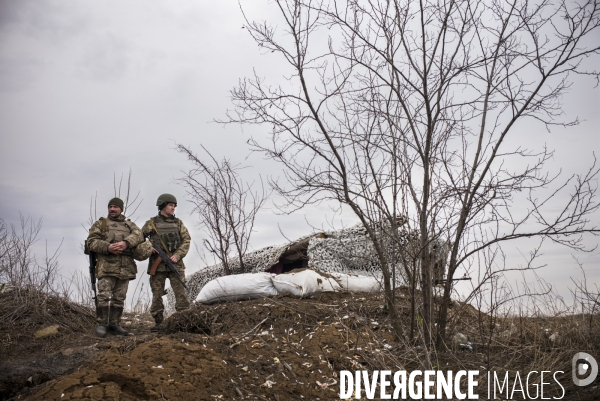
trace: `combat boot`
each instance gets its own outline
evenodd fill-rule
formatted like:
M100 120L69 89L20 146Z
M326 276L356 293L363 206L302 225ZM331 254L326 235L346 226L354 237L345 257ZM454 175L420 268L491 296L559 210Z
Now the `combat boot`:
M111 306L110 310L109 325L108 329L112 334L126 336L130 334L120 326L120 321L123 311L123 307L113 307Z
M98 323L95 328L95 334L99 337L103 338L106 337L109 317L109 306L99 307L98 306L97 311Z
M162 313L158 314L159 315L154 316L155 324L155 326L151 327L151 329L150 330L154 332L159 331L161 323L163 322L164 318Z

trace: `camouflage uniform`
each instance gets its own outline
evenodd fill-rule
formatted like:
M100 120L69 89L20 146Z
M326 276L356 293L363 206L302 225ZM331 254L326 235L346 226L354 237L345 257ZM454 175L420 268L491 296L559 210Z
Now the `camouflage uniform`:
M176 256L178 261L175 265L183 281L185 281L185 267L183 259L189 251L191 239L189 232L181 220L174 217L164 217L160 213L146 222L142 228L143 235L150 236L151 242L163 246L168 256ZM152 292L152 302L150 312L155 319L158 317L162 318L164 310L164 306L162 298L165 293L165 283L168 278L176 298L176 311L188 309L190 305L185 289L176 276L162 261L158 266L155 274L150 276L150 285ZM154 262L159 256L156 254L151 254L149 261L148 273L150 273L150 268ZM154 230L155 226L158 233Z
M93 224L89 232L87 243L89 250L97 254L96 276L98 280L98 292L97 296L98 308L109 306L123 308L128 287L129 281L135 279L137 272L137 267L132 255L132 250L144 241L142 231L131 221L121 215L114 219L110 217L106 218L106 232L102 233L102 218ZM129 248L119 255L108 253L108 245L125 240Z

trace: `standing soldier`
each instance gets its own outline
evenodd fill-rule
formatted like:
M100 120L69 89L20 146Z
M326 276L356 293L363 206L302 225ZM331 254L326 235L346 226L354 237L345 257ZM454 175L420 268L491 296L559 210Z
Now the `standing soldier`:
M121 328L120 321L123 312L129 281L135 279L137 272L137 267L133 258L136 247L144 242L144 238L142 232L137 225L125 217L122 213L125 204L118 198L112 198L108 204L108 218L102 217L91 226L87 240L87 249L97 254L96 275L98 279L97 310L98 324L95 329L96 336L105 337L108 332L119 335L128 335L128 332Z
M188 231L181 220L174 216L177 203L175 196L168 194L162 194L157 198L158 215L148 220L142 228L144 236L149 236L152 243L161 246L178 271L181 278L185 281L185 266L182 259L188 254L191 239ZM151 330L156 331L163 320L164 305L162 298L165 293L165 282L168 277L176 299L176 311L181 311L189 308L189 303L184 285L178 278L176 274L170 270L160 258L155 249L150 257L148 271L150 275L150 285L152 292L152 302L150 311L156 324Z

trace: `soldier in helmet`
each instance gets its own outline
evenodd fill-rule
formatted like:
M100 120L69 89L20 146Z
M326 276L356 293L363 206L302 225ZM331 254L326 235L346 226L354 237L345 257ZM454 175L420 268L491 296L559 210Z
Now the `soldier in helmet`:
M122 214L124 206L123 200L114 197L108 203L108 214L107 218L102 217L91 226L86 242L88 250L97 254L96 275L98 279L97 308L97 319L98 323L95 329L96 336L105 337L108 332L119 335L128 335L128 332L121 328L120 321L123 312L129 281L135 279L137 272L137 267L133 258L137 247L145 241L142 232L137 225L128 219Z
M175 217L175 210L177 203L175 196L168 194L162 194L157 198L158 215L148 220L142 228L144 236L149 236L152 243L160 244L178 270L181 277L185 281L185 267L183 259L189 251L191 238L187 229L181 220ZM153 253L150 257L148 273L151 273L150 267L157 261L158 266L154 274L150 276L150 285L152 292L152 302L150 311L156 323L152 330L156 331L163 320L164 305L162 297L165 293L165 284L168 277L176 299L176 310L181 311L189 308L190 304L184 287L173 272L162 262L158 262L158 254L153 249Z

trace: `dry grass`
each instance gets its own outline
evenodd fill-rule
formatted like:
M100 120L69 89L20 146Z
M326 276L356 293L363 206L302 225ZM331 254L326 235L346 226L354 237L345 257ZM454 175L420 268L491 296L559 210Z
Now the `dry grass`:
M46 352L49 353L60 348L62 338L67 335L86 332L93 326L95 319L95 313L92 309L73 302L59 295L52 295L34 288L26 288L11 287L0 293L0 319L3 323L0 327L0 353L7 356L12 355L17 355L22 351L36 346L35 333L39 329L58 324L58 335L54 336L54 340L46 344Z
M209 318L209 314L200 309L194 308L186 311L178 312L170 316L163 324L161 330L168 333L184 332L195 333L201 333L210 334L211 332Z

